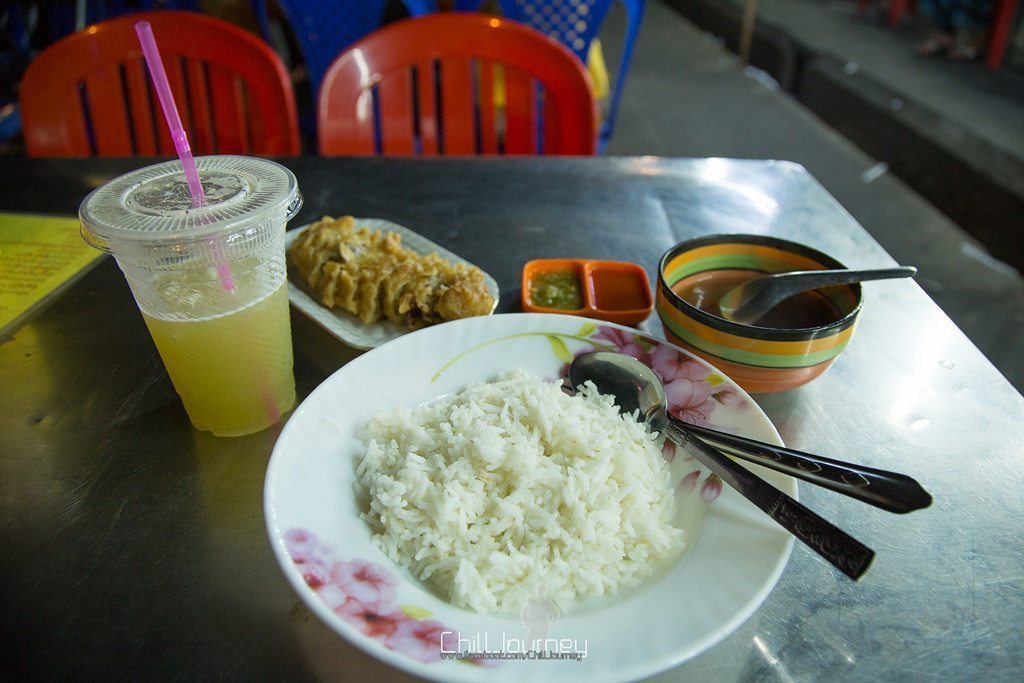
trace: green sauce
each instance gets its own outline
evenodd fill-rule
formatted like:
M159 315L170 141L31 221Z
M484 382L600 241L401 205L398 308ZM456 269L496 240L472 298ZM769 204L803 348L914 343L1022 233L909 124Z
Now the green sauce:
M540 273L532 279L530 293L533 304L543 307L564 310L574 310L582 308L583 302L580 284L575 272L568 270L560 270Z

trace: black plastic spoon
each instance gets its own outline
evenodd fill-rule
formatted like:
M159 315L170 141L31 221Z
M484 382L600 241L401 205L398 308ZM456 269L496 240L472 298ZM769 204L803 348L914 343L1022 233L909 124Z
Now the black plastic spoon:
M874 280L912 277L917 271L915 267L906 266L884 269L862 270L815 270L778 273L755 278L736 286L724 294L718 304L722 317L734 322L753 324L784 300L801 292L831 286Z

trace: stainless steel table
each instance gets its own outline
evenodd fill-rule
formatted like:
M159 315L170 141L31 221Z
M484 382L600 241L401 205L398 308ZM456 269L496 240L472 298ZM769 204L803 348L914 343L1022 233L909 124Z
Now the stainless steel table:
M279 427L246 438L222 439L192 430L115 263L108 258L0 346L0 672L23 676L344 679L400 680L401 676L335 637L306 610L285 582L270 552L262 515L262 479ZM874 567L859 584L851 583L799 545L774 592L752 618L717 646L662 678L693 680L1019 679L1024 672L1024 401L912 281L869 284L861 324L849 349L823 378L790 393L758 397L789 445L912 474L936 496L931 509L898 517L802 484L801 498L878 550ZM516 311L520 268L531 257L570 256L629 259L646 265L652 278L659 255L676 241L699 234L732 231L759 232L796 239L831 253L851 267L888 265L892 260L800 166L777 162L639 158L472 160L301 159L283 160L295 171L307 202L294 226L328 213L387 218L408 226L493 273L503 291L498 312ZM71 214L89 189L142 163L132 160L0 160L5 189L0 209ZM303 396L355 354L293 310L297 382Z

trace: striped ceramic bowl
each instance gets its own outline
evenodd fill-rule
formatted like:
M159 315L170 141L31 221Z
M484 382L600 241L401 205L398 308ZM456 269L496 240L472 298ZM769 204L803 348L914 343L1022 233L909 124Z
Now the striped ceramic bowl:
M749 270L770 273L800 270L846 268L843 264L819 251L794 242L766 236L733 234L707 236L683 242L668 250L660 261L656 309L665 329L667 339L696 353L723 371L749 392L773 392L791 389L811 381L827 369L850 341L861 306L862 294L860 284L830 287L820 290L836 310L836 315L820 324L802 327L769 327L735 323L692 305L675 292L686 287L688 277L714 278L713 270Z

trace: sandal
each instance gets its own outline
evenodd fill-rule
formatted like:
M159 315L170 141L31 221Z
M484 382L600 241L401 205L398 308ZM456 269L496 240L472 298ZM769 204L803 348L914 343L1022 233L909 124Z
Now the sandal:
M932 57L948 51L953 48L953 37L947 34L937 34L918 44L915 49L918 55L925 57Z
M966 62L976 60L979 56L979 51L976 49L969 46L963 46L950 49L948 56L951 60L958 61L962 61Z
M971 61L975 60L980 56L982 47L984 42L984 34L972 32L958 32L954 41L948 52L948 57L953 60L958 61Z

